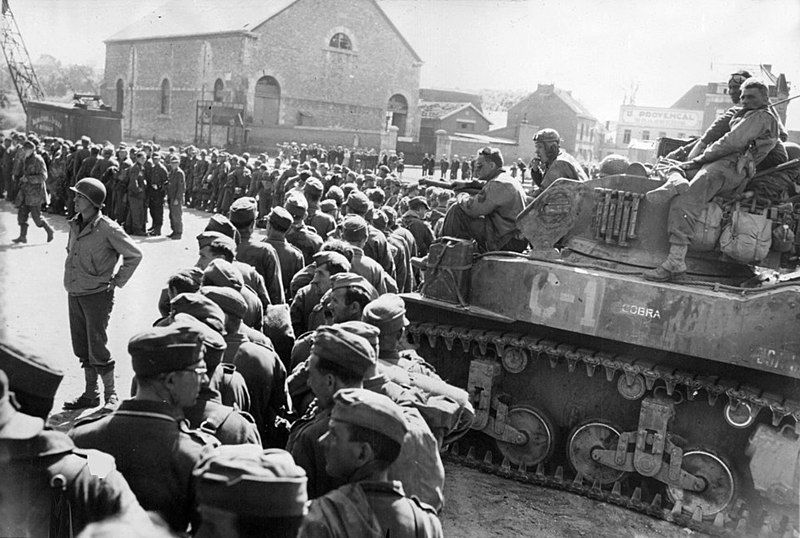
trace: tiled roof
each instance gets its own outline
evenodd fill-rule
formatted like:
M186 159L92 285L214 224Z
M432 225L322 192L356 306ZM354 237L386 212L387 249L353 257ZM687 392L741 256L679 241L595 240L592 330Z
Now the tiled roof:
M563 90L558 88L554 88L554 93L578 115L590 119L597 121L595 117L581 102L571 95L570 91Z
M421 114L421 117L425 119L439 119L448 115L469 105L469 103L420 101L418 108Z

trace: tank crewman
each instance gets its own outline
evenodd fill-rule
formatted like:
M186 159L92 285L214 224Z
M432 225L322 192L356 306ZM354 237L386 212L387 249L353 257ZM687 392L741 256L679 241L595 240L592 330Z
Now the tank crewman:
M327 471L332 475L347 480L347 484L313 501L300 535L305 537L330 536L357 536L390 535L394 537L442 537L441 524L433 508L413 498L406 498L401 482L388 480L389 466L398 458L408 427L400 408L387 397L364 389L343 389L334 394L328 429L321 441L325 450Z
M365 246L369 239L369 226L364 218L358 215L348 215L344 218L341 228L342 239L350 245L353 251L353 256L351 262L351 271L363 277L381 294L389 292L397 293L397 285L393 277L389 275L377 261L365 253ZM395 265L392 261L392 270Z
M151 228L147 231L147 235L152 236L160 236L163 223L163 208L168 181L169 173L167 169L162 162L161 156L159 152L155 151L152 155L152 166L149 172L149 179L146 191L146 204L150 212L151 224Z
M311 498L316 498L346 483L346 477L334 478L326 471L326 458L319 438L327 431L330 412L333 406L333 396L339 389L351 387L355 388L360 387L367 372L374 368L376 359L373 347L363 338L337 325L319 327L314 334L307 369L307 384L316 398L317 405L306 413L303 417L293 424L287 445L287 449L308 475L308 493Z
M138 151L136 154L136 161L128 171L128 182L127 186L128 206L128 213L126 221L126 230L132 235L146 235L147 210L146 205L145 193L147 185L145 167L147 157L145 151Z
M298 248L302 253L306 264L311 263L314 254L318 252L322 245L323 239L317 234L315 230L305 224L304 220L307 213L308 204L304 196L295 194L289 196L284 204L285 209L292 215L294 221L286 235L286 240L291 244Z
M700 169L691 181L687 190L671 199L668 220L670 249L667 259L658 267L644 273L646 279L656 281L670 281L686 272L685 257L693 235L694 225L708 202L718 195L732 193L747 179L747 167L738 166L742 157L758 166L776 145L779 138L779 121L769 107L768 89L765 84L751 77L741 85L743 108L735 113L729 123L730 131L708 147L698 156L680 165L682 169L688 171Z
M395 278L395 273L394 262L389 250L387 241L385 235L375 227L367 224L367 239L363 247L364 254L377 262L390 277ZM352 191L348 197L346 203L348 215L358 215L368 222L369 221L368 214L372 209L372 205L364 192L356 191Z
M336 228L336 221L329 215L321 211L320 206L320 202L324 188L322 183L319 179L311 178L305 182L303 189L303 193L308 203L308 213L305 222L315 230L320 237L325 238Z
M169 157L169 170L166 187L167 203L169 211L169 216L171 231L168 237L174 240L181 240L183 231L182 210L186 186L185 181L185 175L183 171L180 167L180 158L176 155Z
M212 286L202 286L200 292L219 306L225 314L225 340L227 347L222 362L233 364L244 379L250 393L251 405L248 411L254 418L265 447L278 445L280 441L276 436L275 418L287 408L288 398L286 391L286 369L274 351L251 340L244 328L242 318L246 310L246 305L240 294L231 288Z
M475 414L467 392L442 381L431 365L426 362L412 349L402 349L405 331L409 323L405 315L406 311L404 302L398 295L386 294L369 303L364 309L362 319L380 330L380 336L378 346L378 374L404 387L414 387L416 399L425 405L415 405L419 410L435 435L439 445L451 443L465 434L474 422Z
M583 169L576 159L560 147L561 139L559 133L553 129L547 128L539 131L533 137L536 155L530 164L531 174L533 181L541 190L545 189L557 179L564 178L580 181L588 181L588 177Z
M510 177L503 168L503 158L499 149L487 147L478 152L475 166L477 179L486 181L480 192L473 196L462 194L459 199L447 212L442 227L442 235L466 239L473 239L477 242L479 251L507 250L522 251L527 242L518 238L518 231L516 227L516 218L525 206L525 195L520 182Z
M236 226L241 238L236 248L236 260L253 266L263 279L269 296L270 304L275 305L286 303L285 298L281 268L278 256L275 250L270 244L253 237L257 212L257 201L251 197L241 197L234 201L230 209L230 220Z
M131 277L141 260L142 253L120 226L102 213L100 209L105 198L105 188L101 182L92 178L84 178L71 188L75 192L74 205L78 215L69 221L70 229L65 263L64 284L68 297L70 328L73 351L80 361L85 375L85 391L79 397L64 404L64 409L77 409L94 407L99 404L98 374L102 378L106 407L111 411L118 403L114 381L114 362L107 347L107 329L114 298L114 288L124 286ZM118 270L114 272L120 257L122 262Z
M296 273L303 269L304 265L303 254L299 249L286 241L286 234L293 222L293 218L284 207L279 206L272 209L268 215L265 242L272 246L276 253L279 261L283 288L287 299L291 303L293 296L290 291L292 279Z
M236 446L223 446L207 453L193 473L197 484L198 500L202 521L197 538L244 538L254 536L272 536L295 537L307 513L306 475L304 470L296 464L289 453L280 449L263 449L250 445Z
M261 446L261 439L253 417L248 412L240 410L250 408L249 394L244 380L233 365L220 363L227 347L222 335L198 319L186 313L176 312L160 326L168 326L187 327L201 333L205 350L204 359L210 375L203 378L197 400L193 406L184 408L184 414L192 429L198 429L215 436L222 444L239 444L252 443ZM246 395L245 407L232 407L236 402L226 405L222 403L222 397L217 387L227 391L229 383L226 378L231 379L234 375L238 376ZM209 302L207 298L199 296Z
M19 179L19 188L16 196L15 203L18 207L17 219L20 229L20 235L11 241L16 244L27 243L28 217L32 217L35 224L46 231L48 243L54 239L54 231L41 214L41 207L46 202L47 196L45 185L48 176L47 167L42 157L35 152L36 144L30 140L26 140L22 146L23 157L22 173Z
M138 525L148 525L148 519L126 481L117 470L113 457L98 451L78 449L66 434L46 428L45 423L63 374L44 359L34 356L6 343L0 343L0 455L0 536L71 536L69 529L78 534L88 523L113 516Z
M88 418L78 422L69 434L78 447L100 449L115 457L125 478L144 509L158 512L176 533L186 532L190 524L195 528L199 522L195 501L195 492L191 474L205 446L218 444L214 437L189 428L183 420L183 408L194 406L207 371L203 358L204 348L201 336L197 331L184 327L170 326L152 328L131 338L128 347L137 384L137 393L133 399L122 402L118 410L104 416Z

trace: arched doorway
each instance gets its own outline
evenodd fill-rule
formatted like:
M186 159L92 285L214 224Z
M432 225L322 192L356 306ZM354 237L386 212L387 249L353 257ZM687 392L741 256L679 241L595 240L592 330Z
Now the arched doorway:
M116 105L115 110L120 113L123 112L124 104L124 83L122 79L118 79L116 83Z
M214 85L213 100L216 102L221 102L224 100L223 96L224 84L221 79L217 79Z
M399 131L398 132L399 136L404 136L406 131L406 123L408 112L408 103L405 97L400 94L394 94L389 100L388 104L386 128L393 125L398 127Z
M280 87L276 79L270 76L263 76L257 82L255 88L253 119L256 125L277 125L279 121L280 99Z

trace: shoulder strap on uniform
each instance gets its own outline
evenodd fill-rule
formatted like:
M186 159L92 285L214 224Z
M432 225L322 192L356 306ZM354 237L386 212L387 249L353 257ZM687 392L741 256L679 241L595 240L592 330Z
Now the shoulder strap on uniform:
M72 538L74 534L72 512L72 506L66 492L68 484L75 480L78 475L88 463L86 454L74 453L77 457L68 456L59 459L58 463L48 467L49 483L51 490L51 504L49 528L49 538Z
M214 407L212 412L205 419L200 425L198 429L203 432L211 435L215 435L220 427L231 414L235 411L233 407L223 406L225 405L220 405Z

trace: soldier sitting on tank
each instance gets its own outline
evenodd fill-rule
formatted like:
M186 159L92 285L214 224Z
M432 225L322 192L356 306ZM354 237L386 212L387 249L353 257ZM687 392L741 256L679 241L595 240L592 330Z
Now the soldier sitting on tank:
M557 179L564 178L582 181L588 181L588 177L582 167L575 158L560 147L561 137L555 129L546 128L539 131L533 137L536 151L536 155L530 164L531 175L535 184L539 187L540 191L545 189Z
M609 154L601 161L596 177L601 178L612 175L625 174L631 163L626 157L616 154Z
M516 217L525 206L525 194L520 182L508 175L503 167L503 157L499 149L486 147L478 152L475 164L475 178L486 182L480 192L473 196L463 193L459 197L458 201L447 211L442 227L442 235L452 237L475 240L479 251L508 250L521 252L527 244L525 240L520 238L516 225Z
M706 204L716 196L734 193L747 178L747 166L742 166L742 161L752 162L756 166L763 161L778 142L779 130L779 120L770 109L767 85L751 77L741 85L743 107L735 113L729 123L730 131L707 147L700 155L680 165L685 172L700 169L693 178L686 191L671 199L668 221L670 249L667 259L658 267L643 274L646 279L654 281L670 281L686 272L685 256L693 235L694 225Z

